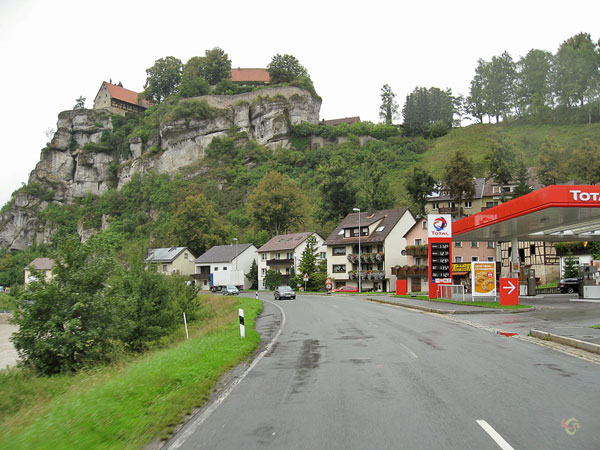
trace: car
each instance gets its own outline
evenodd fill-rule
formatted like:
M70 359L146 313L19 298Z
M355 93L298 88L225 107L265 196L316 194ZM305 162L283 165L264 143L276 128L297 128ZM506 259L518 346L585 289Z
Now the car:
M354 293L358 293L358 288L353 286L346 285L332 290L331 292L337 292L348 293L352 292Z
M579 285L578 279L576 278L567 278L559 281L558 286L559 289L561 293L578 293Z
M296 294L294 290L289 286L280 286L276 288L274 292L274 296L275 300L279 300L283 298L295 299L296 298Z
M239 295L239 289L235 286L227 286L222 289L222 295Z

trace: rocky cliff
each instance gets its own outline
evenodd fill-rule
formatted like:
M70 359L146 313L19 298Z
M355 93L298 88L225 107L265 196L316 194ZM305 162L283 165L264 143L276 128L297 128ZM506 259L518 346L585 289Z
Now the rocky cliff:
M42 227L37 214L49 205L70 203L89 194L100 195L113 186L119 188L129 181L132 175L149 171L173 173L203 158L206 149L215 136L227 136L233 129L247 134L248 138L268 147L289 146L289 126L305 122L318 123L321 100L314 97L308 92L294 87L265 88L255 92L231 96L208 96L200 97L219 112L212 119L200 120L185 118L161 123L157 134L144 144L140 138L130 139L128 159L119 158L113 154L90 150L86 144L98 144L104 132L113 128L111 115L102 110L80 110L66 111L59 114L56 132L50 144L42 150L40 160L30 175L28 185L14 193L12 199L0 216L0 247L14 249L24 249L35 243L47 243L53 231Z

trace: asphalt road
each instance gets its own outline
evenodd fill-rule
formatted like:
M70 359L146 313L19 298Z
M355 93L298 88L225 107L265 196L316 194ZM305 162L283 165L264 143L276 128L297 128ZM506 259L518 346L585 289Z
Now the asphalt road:
M277 302L284 312L282 319L276 306L265 303L265 320L259 323L267 336L276 336L274 344L252 369L237 379L240 384L189 422L168 444L165 448L204 449L472 449L600 449L600 366L547 348L464 325L437 316L363 301L354 297L300 296L295 300ZM282 322L281 334L276 334Z

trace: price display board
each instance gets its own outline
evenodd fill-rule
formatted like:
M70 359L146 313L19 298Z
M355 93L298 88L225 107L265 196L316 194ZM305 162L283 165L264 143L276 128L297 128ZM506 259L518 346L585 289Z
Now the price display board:
M441 279L447 280L451 278L450 265L450 243L431 243L431 275L434 280Z

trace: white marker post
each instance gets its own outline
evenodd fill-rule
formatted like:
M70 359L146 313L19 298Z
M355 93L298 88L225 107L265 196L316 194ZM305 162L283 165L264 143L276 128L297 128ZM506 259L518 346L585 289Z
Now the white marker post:
M184 328L185 326L186 339L189 340L189 337L187 324L185 312L183 312Z
M239 309L239 313L240 331L240 336L243 338L245 338L245 330L244 317L244 313L243 309Z

